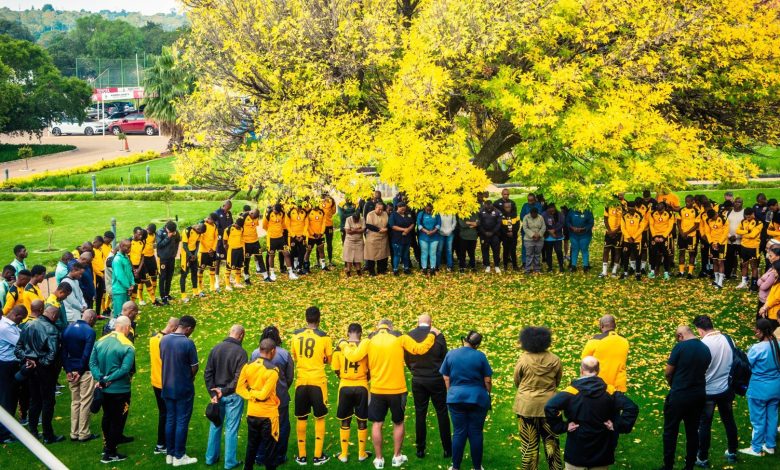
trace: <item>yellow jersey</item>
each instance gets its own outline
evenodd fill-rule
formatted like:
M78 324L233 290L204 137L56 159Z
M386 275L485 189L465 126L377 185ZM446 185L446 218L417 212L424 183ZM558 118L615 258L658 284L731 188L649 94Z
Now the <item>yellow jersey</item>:
M100 251L102 252L103 260L106 260L111 254L113 248L110 244L106 243L105 243L101 246Z
M22 299L23 304L27 310L28 314L31 312L31 303L35 300L45 301L44 295L43 296L39 287L30 283L28 283L24 291L23 301Z
M684 207L680 210L678 217L680 224L681 235L683 235L694 227L700 223L700 212L694 207L690 208ZM695 235L696 231L697 230L693 230L689 236Z
M279 369L266 363L265 359L259 358L253 362L243 365L236 386L236 394L247 401L248 416L261 418L278 418L278 409L280 401L276 393L276 387L279 376ZM275 433L272 424L272 432L278 440L278 419L277 420Z
M627 212L622 215L621 222L621 229L623 242L629 239L633 239L633 243L641 242L642 233L643 233L645 229L646 221L643 215L638 211L633 214Z
M354 386L361 386L368 388L369 373L368 366L368 359L364 358L357 362L351 362L347 360L339 349L335 349L332 358L331 366L333 370L340 379L339 388Z
M102 248L104 244L101 248L93 250L93 259L91 263L94 275L97 277L104 278L105 263L105 259L104 254Z
M707 219L707 228L708 242L722 245L727 244L729 233L729 223L724 217L719 214L713 219Z
M129 255L129 260L133 266L137 266L141 263L145 246L145 240L132 240Z
M332 197L327 197L321 202L321 207L324 213L325 217L325 227L333 227L333 218L337 211L337 208L335 202Z
M293 332L290 344L290 348L296 370L296 386L309 385L321 386L327 384L326 366L331 360L333 348L331 338L321 329L303 328Z
M673 213L665 210L666 211L654 211L649 215L650 227L650 232L653 237L660 236L666 238L670 235L674 227L675 217Z
M308 228L308 223L306 211L302 209L293 208L288 212L287 219L287 223L288 233L290 237L303 237L307 236Z
M623 392L627 392L627 381L626 366L629 349L629 344L627 339L619 335L613 330L596 335L587 342L582 353L582 358L589 356L593 356L598 359L600 367L599 375L608 385L612 385L617 390Z
M315 235L323 235L325 231L326 224L326 219L324 211L320 208L314 207L309 213L307 217L307 236L311 237Z
M161 378L162 365L160 353L160 344L161 340L164 336L163 332L159 332L150 337L149 343L150 365L150 374L151 384L154 388L161 389L162 387L162 376Z
M773 238L780 238L780 224L773 222L772 221L767 228L767 234L770 239Z
M750 249L758 248L760 244L761 234L763 227L763 223L757 220L745 220L743 219L736 230L736 234L741 236L741 246Z
M205 230L203 234L201 234L200 241L200 253L209 253L217 250L217 246L218 238L217 233L217 229L216 225L206 222L204 224Z
M604 216L607 220L607 225L610 231L620 230L621 224L621 219L623 212L622 205L618 205L620 206L607 207L604 212Z
M186 228L184 232L184 236L182 248L182 252L185 252L184 247L186 245L187 250L192 253L197 252L201 236L194 227L191 226Z
M10 286L8 291L7 291L4 305L2 311L3 315L7 315L11 311L15 305L24 305L25 292L21 290L14 284ZM29 308L28 311L29 314Z
M248 216L244 219L244 223L242 231L242 240L244 244L251 243L255 243L259 241L259 238L257 229L260 224L260 218L254 219Z
M263 227L267 234L267 239L275 239L283 237L286 227L286 223L284 214L278 214L270 211L265 217L263 221Z
M242 230L241 230L234 226L229 226L231 227L226 228L222 239L227 241L227 249L239 249L245 247L242 240L243 236Z
M143 253L143 257L155 257L155 251L156 233L149 233L146 238Z
M667 194L658 195L657 200L659 203L662 202L666 203L667 206L669 206L669 209L675 209L680 207L680 202L679 197L675 194L671 192Z

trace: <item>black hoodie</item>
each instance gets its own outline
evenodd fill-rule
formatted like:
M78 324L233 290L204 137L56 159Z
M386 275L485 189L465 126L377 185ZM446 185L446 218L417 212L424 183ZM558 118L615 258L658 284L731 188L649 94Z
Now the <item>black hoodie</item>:
M593 376L578 379L550 399L545 406L545 414L552 431L557 434L566 434L570 421L579 425L577 429L568 433L565 446L564 459L569 464L580 467L597 467L613 465L618 433L630 433L638 416L638 406L620 392L615 392L599 377ZM604 424L608 420L612 420L614 431L610 431ZM566 420L562 419L565 413Z

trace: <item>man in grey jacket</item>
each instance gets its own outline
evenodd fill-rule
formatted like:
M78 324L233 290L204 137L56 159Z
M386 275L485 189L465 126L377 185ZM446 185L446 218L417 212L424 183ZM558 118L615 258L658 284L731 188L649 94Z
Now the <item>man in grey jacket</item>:
M72 290L71 294L63 300L63 304L67 317L68 323L74 323L81 318L83 312L87 309L87 305L83 296L79 281L84 273L85 269L85 265L77 261L71 268L68 274L62 281L71 286Z
M546 228L545 220L539 214L538 208L532 207L529 214L524 217L522 222L523 242L525 249L525 273L528 274L532 272L537 273L541 272L541 254L544 243L544 235Z

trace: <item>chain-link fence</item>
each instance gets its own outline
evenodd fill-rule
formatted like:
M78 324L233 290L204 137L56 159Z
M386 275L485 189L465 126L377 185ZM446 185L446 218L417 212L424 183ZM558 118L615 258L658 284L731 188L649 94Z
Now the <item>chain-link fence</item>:
M76 58L74 68L67 67L62 71L64 75L77 77L86 81L94 88L123 87L133 87L142 86L144 78L144 70L154 62L154 56L148 55L139 55L138 57L118 59L94 58Z

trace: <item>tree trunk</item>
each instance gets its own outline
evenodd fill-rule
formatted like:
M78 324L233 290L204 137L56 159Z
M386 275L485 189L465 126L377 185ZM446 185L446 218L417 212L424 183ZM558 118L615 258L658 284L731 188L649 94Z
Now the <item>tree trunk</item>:
M498 124L494 132L482 145L481 149L473 159L473 163L480 168L487 169L503 155L508 152L521 141L520 136L515 132L513 124L510 121L502 119ZM490 171L494 178L504 179L500 181L493 180L495 182L504 182L508 177L507 172L497 171Z

